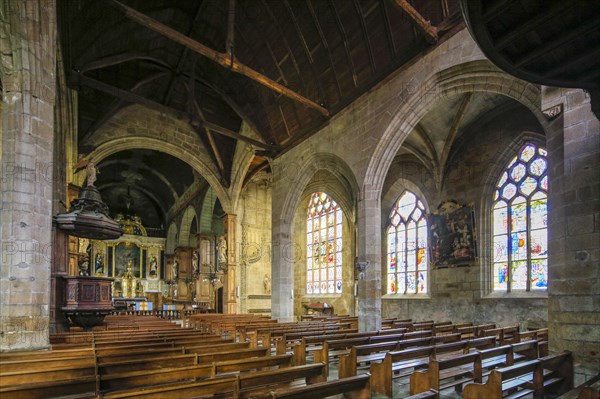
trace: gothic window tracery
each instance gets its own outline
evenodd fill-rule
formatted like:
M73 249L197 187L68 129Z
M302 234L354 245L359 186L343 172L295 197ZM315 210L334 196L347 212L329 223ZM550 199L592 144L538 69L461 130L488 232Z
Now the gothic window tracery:
M339 205L324 192L316 192L311 195L308 205L307 214L307 265L306 274L307 278L306 289L306 294L342 294L342 211Z
M546 151L532 144L525 144L503 171L496 185L492 210L493 242L493 268L492 273L493 287L495 291L530 290L542 290L547 288L548 269L547 202L548 183Z
M392 210L388 221L387 236L387 294L406 294L427 293L428 287L427 221L423 204L414 193L407 190L399 197Z

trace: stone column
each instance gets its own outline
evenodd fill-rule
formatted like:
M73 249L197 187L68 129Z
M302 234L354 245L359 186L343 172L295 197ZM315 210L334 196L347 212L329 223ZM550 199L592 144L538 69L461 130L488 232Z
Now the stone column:
M550 167L549 174L549 264L548 311L550 351L571 350L576 362L593 366L592 374L599 372L600 348L600 138L600 123L591 111L589 96L581 90L546 88L543 92L542 108L551 120L547 140ZM557 107L563 107L562 115Z
M272 317L281 322L294 321L294 248L291 236L292 216L282 216L286 195L289 189L290 180L285 173L285 165L276 159L272 166L273 172L272 195L272 216L271 221L272 225L271 246L271 282L272 286L271 301Z
M358 203L358 262L365 265L363 272L359 274L358 289L358 314L360 331L369 331L381 329L382 310L381 295L382 290L381 279L381 214L380 191L366 185L361 194L361 199Z
M227 250L227 281L224 293L224 303L225 301L224 313L233 314L238 313L237 286L236 269L237 264L236 251L237 246L236 235L236 215L232 214L227 214L224 218L224 225L226 234Z
M34 349L48 347L52 232L52 171L54 135L54 109L56 78L56 13L54 0L5 0L2 5L2 19L0 27L0 48L3 57L1 75L3 94L2 121L2 202L0 208L1 269L0 274L0 350Z

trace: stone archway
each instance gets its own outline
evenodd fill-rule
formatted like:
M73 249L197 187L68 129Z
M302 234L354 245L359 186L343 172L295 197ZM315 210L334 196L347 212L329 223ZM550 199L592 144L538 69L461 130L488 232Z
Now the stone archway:
M295 247L293 241L292 223L294 214L302 199L303 193L317 172L325 169L347 193L338 197L343 209L354 209L358 191L358 186L354 174L346 162L337 156L329 153L315 153L305 158L301 164L289 164L281 165L274 162L274 173L279 180L287 182L283 184L274 185L273 198L280 197L283 201L273 201L274 204L281 204L281 207L273 208L272 229L272 316L281 321L288 321L294 319L294 309L293 298L294 278L293 272Z

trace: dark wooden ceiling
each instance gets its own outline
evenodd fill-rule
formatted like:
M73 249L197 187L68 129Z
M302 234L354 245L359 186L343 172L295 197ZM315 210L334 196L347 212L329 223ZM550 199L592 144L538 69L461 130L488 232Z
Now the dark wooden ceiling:
M527 81L550 86L584 88L592 93L592 105L596 116L600 117L600 47L600 3L596 0L530 0L526 1L512 0L461 0L461 6L467 24L472 35L488 58L499 67L509 73Z
M228 184L237 140L252 141L260 153L252 166L266 165L264 155L276 156L313 134L337 113L400 66L429 48L461 22L458 0L425 0L410 2L403 0L236 0L231 13L229 0L122 0L59 0L59 25L69 85L79 91L79 143L81 153L89 152L88 139L120 109L132 103L140 103L153 108L173 111L195 128L221 172L224 185ZM274 90L199 53L193 45L198 44L225 55L294 93L306 102ZM261 137L255 141L239 134L243 120ZM136 12L160 25L160 29L149 27L130 15ZM185 46L165 32L170 30L193 43ZM234 45L227 46L228 36Z

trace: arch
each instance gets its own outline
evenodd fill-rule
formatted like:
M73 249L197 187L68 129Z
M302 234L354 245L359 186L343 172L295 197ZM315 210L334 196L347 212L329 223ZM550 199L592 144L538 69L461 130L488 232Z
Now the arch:
M199 226L199 232L204 233L212 233L213 229L213 216L215 204L217 199L213 192L212 187L208 187L203 200L202 204L202 208L200 213Z
M180 230L179 234L178 241L179 246L195 247L195 237L190 236L190 230L193 222L197 217L196 212L193 206L189 205L184 212L181 221Z
M335 199L345 211L353 210L347 215L353 215L354 204L358 196L359 188L354 173L344 160L333 154L327 153L316 153L311 155L304 161L303 165L287 164L285 170L280 170L281 175L278 177L289 181L289 189L283 203L280 215L281 220L293 220L294 213L300 203L304 198L303 193L307 188L313 178L319 170L325 170L334 177L344 188L348 194L339 196ZM312 186L319 191L327 191L331 185L323 186L321 181L320 186L316 183ZM335 187L331 187L335 191Z
M405 100L396 110L392 120L383 133L377 144L366 171L363 186L378 191L382 189L385 178L390 165L405 139L437 100L442 97L453 97L468 92L486 92L504 95L514 99L522 104L532 112L544 127L548 125L539 108L541 92L539 86L519 80L499 70L487 60L478 60L456 65L434 74L422 85L426 87L436 87L436 95L423 95L423 91L418 91L413 95Z
M167 233L167 238L165 248L165 253L169 254L173 254L177 246L178 240L178 231L177 227L174 222L169 225L169 227Z
M159 139L140 136L127 136L129 137L116 138L103 143L88 155L89 160L97 164L103 159L117 152L133 149L147 149L160 151L175 157L181 160L189 165L206 179L220 201L223 208L226 212L231 209L229 194L227 192L220 183L220 178L218 174L212 167L201 160L193 153L185 148L173 144Z

